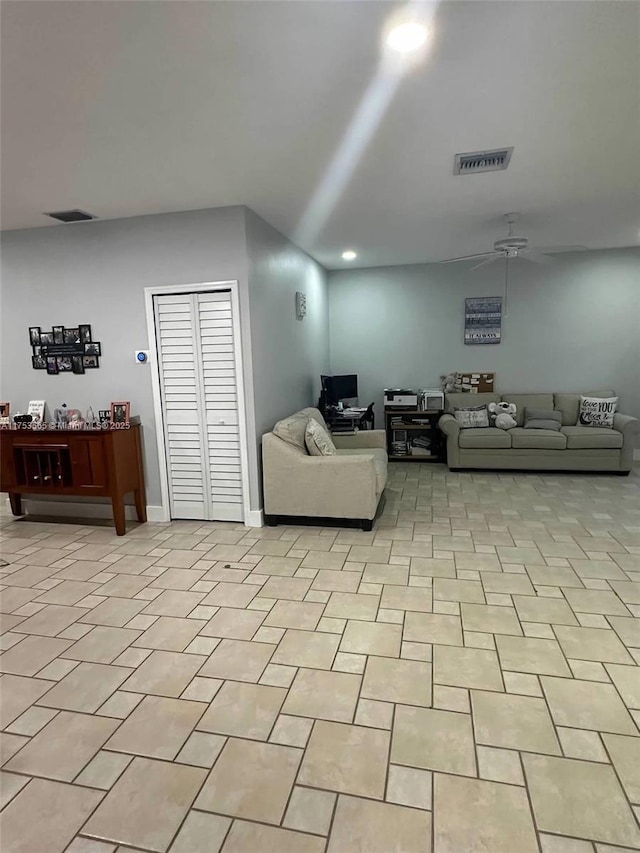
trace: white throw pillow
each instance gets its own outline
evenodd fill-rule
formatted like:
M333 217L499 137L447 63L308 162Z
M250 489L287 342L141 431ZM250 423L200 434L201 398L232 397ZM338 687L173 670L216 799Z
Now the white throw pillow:
M577 425L586 426L608 428L613 428L613 419L617 408L618 396L605 398L580 396L580 407L578 421Z
M305 434L305 444L310 455L315 456L327 456L336 454L336 448L328 432L314 419L310 418L306 427Z
M461 429L470 428L486 428L490 427L488 410L486 405L469 407L456 407L454 413L455 418Z

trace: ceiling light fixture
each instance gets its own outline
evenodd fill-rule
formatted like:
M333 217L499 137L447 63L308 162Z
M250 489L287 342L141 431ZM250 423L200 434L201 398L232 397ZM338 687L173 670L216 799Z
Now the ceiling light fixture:
M347 250L342 253L342 259L346 261L352 261L356 259L357 258L357 254L355 251L351 250Z
M429 34L427 27L420 23L416 22L407 22L398 25L390 30L386 38L386 44L392 50L400 54L407 54L415 52L425 45Z

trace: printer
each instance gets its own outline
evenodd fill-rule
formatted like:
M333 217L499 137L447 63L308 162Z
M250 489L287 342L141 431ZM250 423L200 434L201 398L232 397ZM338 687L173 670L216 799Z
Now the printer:
M418 405L418 395L413 389L392 388L390 389L384 389L384 403L385 407L407 408L412 408L417 409Z

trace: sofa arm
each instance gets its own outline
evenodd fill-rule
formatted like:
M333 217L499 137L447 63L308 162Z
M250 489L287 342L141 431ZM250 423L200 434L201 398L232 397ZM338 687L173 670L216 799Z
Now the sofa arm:
M631 416L615 413L612 427L623 435L623 444L620 453L620 470L629 472L633 469L634 445L640 442L640 420Z
M446 435L447 445L447 464L450 469L457 469L461 467L460 460L459 439L460 427L454 416L450 414L445 414L440 417L438 424L441 431Z
M625 441L631 439L633 435L640 433L640 420L634 417L615 412L613 422L613 428L619 432L623 433Z
M375 516L379 496L376 492L376 469L373 455L364 454L324 456L307 456L290 452L291 449L274 447L271 441L263 441L264 510L267 515L283 515L370 519Z
M460 427L458 422L452 414L445 414L440 417L438 424L439 427L448 437L457 439L460 431Z
M364 448L377 448L386 449L386 434L384 430L361 430L354 434L348 434L333 433L331 437L337 449Z

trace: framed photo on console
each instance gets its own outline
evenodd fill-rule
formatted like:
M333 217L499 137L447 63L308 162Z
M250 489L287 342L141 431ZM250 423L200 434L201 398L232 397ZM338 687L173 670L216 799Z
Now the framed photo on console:
M111 402L111 424L128 424L130 419L130 404L129 400L124 402Z

